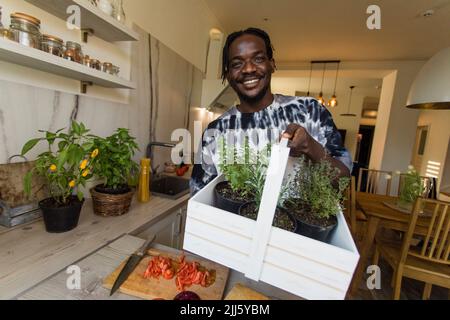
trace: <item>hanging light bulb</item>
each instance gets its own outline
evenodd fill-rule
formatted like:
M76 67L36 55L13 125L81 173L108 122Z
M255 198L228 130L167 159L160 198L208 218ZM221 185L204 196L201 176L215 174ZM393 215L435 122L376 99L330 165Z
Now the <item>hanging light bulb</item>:
M321 88L320 93L317 99L322 105L325 105L325 101L323 95L323 88L324 80L326 69L326 61L324 64L322 80Z
M350 113L351 103L352 103L353 89L356 87L354 86L350 86L350 95L348 107L348 112L344 114L341 114L341 116L346 117L356 117L356 114Z
M332 98L327 105L333 108L338 106L338 102L336 94L337 83L339 71L340 69L340 61L336 63L339 65L337 67L335 83L334 92Z

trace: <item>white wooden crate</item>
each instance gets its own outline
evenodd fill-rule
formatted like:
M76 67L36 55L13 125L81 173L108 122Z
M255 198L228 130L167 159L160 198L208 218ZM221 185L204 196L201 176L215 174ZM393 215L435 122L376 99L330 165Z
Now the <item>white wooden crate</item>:
M281 144L273 147L269 168L257 222L252 220L214 207L214 186L224 180L223 176L218 177L199 192L189 201L184 242L184 249L243 273L250 279L265 282L307 299L318 299L329 300L344 299L360 257L342 212L338 213L338 225L331 235L329 244L277 228L272 226L279 193L288 161L289 149Z

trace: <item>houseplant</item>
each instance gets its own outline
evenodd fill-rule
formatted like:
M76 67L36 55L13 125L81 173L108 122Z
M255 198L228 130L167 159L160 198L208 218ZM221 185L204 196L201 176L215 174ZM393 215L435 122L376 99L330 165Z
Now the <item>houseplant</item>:
M326 161L315 163L303 156L299 160L287 187L283 190L282 201L283 205L295 218L298 224L297 233L320 241L326 241L331 231L333 231L337 224L336 216L341 208L341 204L344 192L349 183L349 178L339 178L339 171L331 166L330 162Z
M60 233L72 230L77 226L81 210L84 200L84 195L78 186L85 186L86 182L92 177L93 168L97 160L98 150L94 148L93 136L89 135L89 130L85 127L83 123L78 124L74 120L68 133L63 133L64 128L56 132L44 131L39 131L45 135L40 138L30 140L24 146L22 150L22 155L26 154L40 142L45 141L48 145L48 149L37 157L36 166L30 171L26 175L24 179L24 186L26 194L31 194L31 185L32 175L35 173L44 178L49 190L51 197L43 200L39 202L39 206L42 210L46 230L51 233Z
M247 167L252 173L247 179L246 184L248 187L249 192L253 199L253 201L244 203L239 209L238 214L247 218L255 220L257 219L260 206L269 164L269 159L268 154L270 154L270 146L258 154L256 163L252 165L248 165ZM291 232L295 232L297 228L297 221L282 207L278 206L276 210L273 224L274 226Z
M118 128L114 134L106 138L97 137L94 142L99 152L94 168L95 173L97 177L104 180L103 183L96 186L90 190L93 199L94 211L97 215L108 216L117 216L122 215L128 212L134 192L130 183L131 179L135 181L135 176L138 170L138 165L132 159L138 147L134 137L130 136L128 129Z
M417 198L424 195L426 191L427 191L421 178L418 172L415 170L414 166L410 165L407 172L403 174L400 173L399 192L399 199L397 205L401 208L411 211L415 202Z
M224 139L220 138L218 141L219 164L219 168L226 180L216 185L215 190L215 198L217 207L229 212L238 214L239 207L250 200L251 200L251 194L250 185L246 183L248 182L253 173L249 165L252 160L248 139L245 139L243 148L239 148L235 145L231 146L227 145Z

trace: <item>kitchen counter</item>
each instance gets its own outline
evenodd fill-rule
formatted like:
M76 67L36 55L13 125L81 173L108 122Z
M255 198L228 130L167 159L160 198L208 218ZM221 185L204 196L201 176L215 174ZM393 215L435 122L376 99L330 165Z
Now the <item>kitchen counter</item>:
M126 234L136 233L150 226L175 210L185 205L191 196L187 195L176 200L152 197L150 202L145 204L139 203L134 199L129 213L119 217L106 217L96 216L93 212L91 199L87 199L82 210L78 227L70 232L59 234L46 233L44 224L42 220L11 229L0 229L0 299L10 299L14 298L74 263L88 256Z
M69 276L65 269L40 284L17 297L20 300L104 300L108 299L113 300L140 300L139 298L120 293L120 291L111 296L109 295L109 291L102 286L103 280L110 274L124 261L143 244L145 240L135 237L129 235L125 235L82 260L74 263L81 271L80 284L80 288L74 290L68 289L66 284ZM300 299L291 294L261 282L257 282L247 279L240 273L230 270L224 296L228 294L237 283L243 284L247 287L262 293L273 299ZM153 248L169 252L175 250L170 248L162 246L154 243Z

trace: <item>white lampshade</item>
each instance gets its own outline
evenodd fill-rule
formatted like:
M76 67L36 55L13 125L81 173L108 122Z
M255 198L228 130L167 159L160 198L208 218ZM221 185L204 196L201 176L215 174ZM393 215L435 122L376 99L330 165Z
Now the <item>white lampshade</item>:
M421 109L450 109L450 47L443 50L434 56L427 62L419 73L412 86L409 95L407 105L408 108Z

